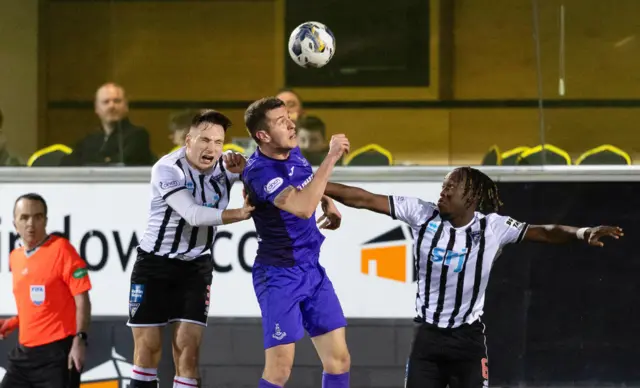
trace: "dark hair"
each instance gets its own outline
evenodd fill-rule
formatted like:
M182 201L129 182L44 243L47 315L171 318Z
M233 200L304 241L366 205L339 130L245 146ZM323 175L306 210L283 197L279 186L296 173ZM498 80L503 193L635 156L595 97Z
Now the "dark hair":
M266 97L252 103L246 110L244 116L245 125L252 138L257 142L259 142L256 135L259 130L267 131L269 127L266 121L266 114L270 111L285 106L285 103L281 100L275 97Z
M42 196L36 193L28 193L22 195L17 198L14 204L14 215L17 205L17 203L21 200L25 199L28 200L37 201L43 204L44 212L45 217L47 216L48 212L48 207L46 202Z
M324 122L319 118L315 116L304 116L298 120L296 125L298 129L305 129L311 132L320 132L324 139L326 135L326 127Z
M497 213L503 204L499 197L498 188L494 181L480 170L469 167L462 167L454 170L461 173L460 179L465 179L465 187L464 196L467 197L467 204L477 201L476 210L484 214Z
M191 125L194 118L195 117L203 112L203 110L191 109L184 110L172 113L169 120L169 129L172 131L187 129L189 129Z
M202 110L192 118L191 122L191 126L196 127L204 123L214 124L222 126L225 132L232 124L231 120L226 116L220 112L215 110L209 109L207 110Z

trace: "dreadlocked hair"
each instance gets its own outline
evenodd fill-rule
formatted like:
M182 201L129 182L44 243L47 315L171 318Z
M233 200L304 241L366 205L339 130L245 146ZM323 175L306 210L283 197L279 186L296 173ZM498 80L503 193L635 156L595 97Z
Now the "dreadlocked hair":
M497 213L503 204L500 200L496 183L488 176L479 170L469 167L463 167L458 169L461 174L461 179L465 179L465 188L464 195L467 199L467 205L471 205L472 202L477 201L477 205L476 210L484 214Z

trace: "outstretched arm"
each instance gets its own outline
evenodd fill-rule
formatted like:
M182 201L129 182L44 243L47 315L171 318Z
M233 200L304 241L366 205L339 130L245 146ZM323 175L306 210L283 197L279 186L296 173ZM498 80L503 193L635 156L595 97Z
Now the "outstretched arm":
M346 206L361 209L365 209L390 216L391 213L389 197L385 195L381 195L372 193L360 188L340 184L331 182L328 181L324 194L329 197L341 203Z
M589 228L580 228L562 225L530 225L527 230L524 236L524 240L537 242L550 243L565 243L574 240L583 240L587 241L589 245L596 246L601 246L605 245L599 240L603 237L608 236L617 239L623 235L622 229L618 227L606 226L601 226Z

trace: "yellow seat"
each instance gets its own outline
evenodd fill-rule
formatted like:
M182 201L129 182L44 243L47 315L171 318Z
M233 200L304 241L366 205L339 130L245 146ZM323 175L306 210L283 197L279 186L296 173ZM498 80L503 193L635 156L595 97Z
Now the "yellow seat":
M628 153L612 145L606 144L586 151L575 160L575 165L631 165L631 159Z
M493 145L488 151L485 155L482 161L482 165L494 166L498 166L502 164L502 155L501 155L499 147L497 145Z
M244 155L246 151L245 150L244 148L236 144L232 143L228 143L223 145L223 152L225 151L229 151L229 150L237 152Z
M350 152L345 158L343 164L349 166L389 166L393 164L392 154L386 149L376 144L369 144Z
M520 154L518 158L517 164L521 166L532 165L571 165L572 163L569 154L565 151L551 144L545 144L543 145L539 145L528 150Z
M519 146L504 152L501 155L501 165L508 165L512 166L517 165L517 161L519 156L524 152L529 150L531 148L524 146Z
M33 153L27 162L27 167L60 166L63 158L68 155L72 153L72 149L64 144L55 144L39 150Z

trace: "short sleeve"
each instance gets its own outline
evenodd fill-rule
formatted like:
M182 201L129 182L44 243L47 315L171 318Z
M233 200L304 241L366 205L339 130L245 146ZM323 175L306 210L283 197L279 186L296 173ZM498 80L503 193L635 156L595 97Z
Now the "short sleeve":
M184 172L176 165L168 165L158 164L152 168L151 181L152 186L159 192L163 199L165 199L172 194L181 190L186 189L186 184Z
M392 218L402 221L413 226L418 226L424 223L428 219L432 217L436 209L436 205L430 202L427 202L415 197L389 196L389 204L390 214Z
M269 202L273 203L276 197L285 189L291 185L288 175L284 172L279 172L272 168L266 168L258 169L252 168L245 171L245 175L244 180L260 202Z
M68 241L64 240L61 245L60 249L61 249L60 255L62 272L62 279L69 288L72 295L75 296L90 290L92 288L86 263L79 255L76 250Z
M486 216L488 224L498 239L501 246L513 243L517 243L521 242L525 235L529 225L526 223L518 221L510 217L493 213Z

